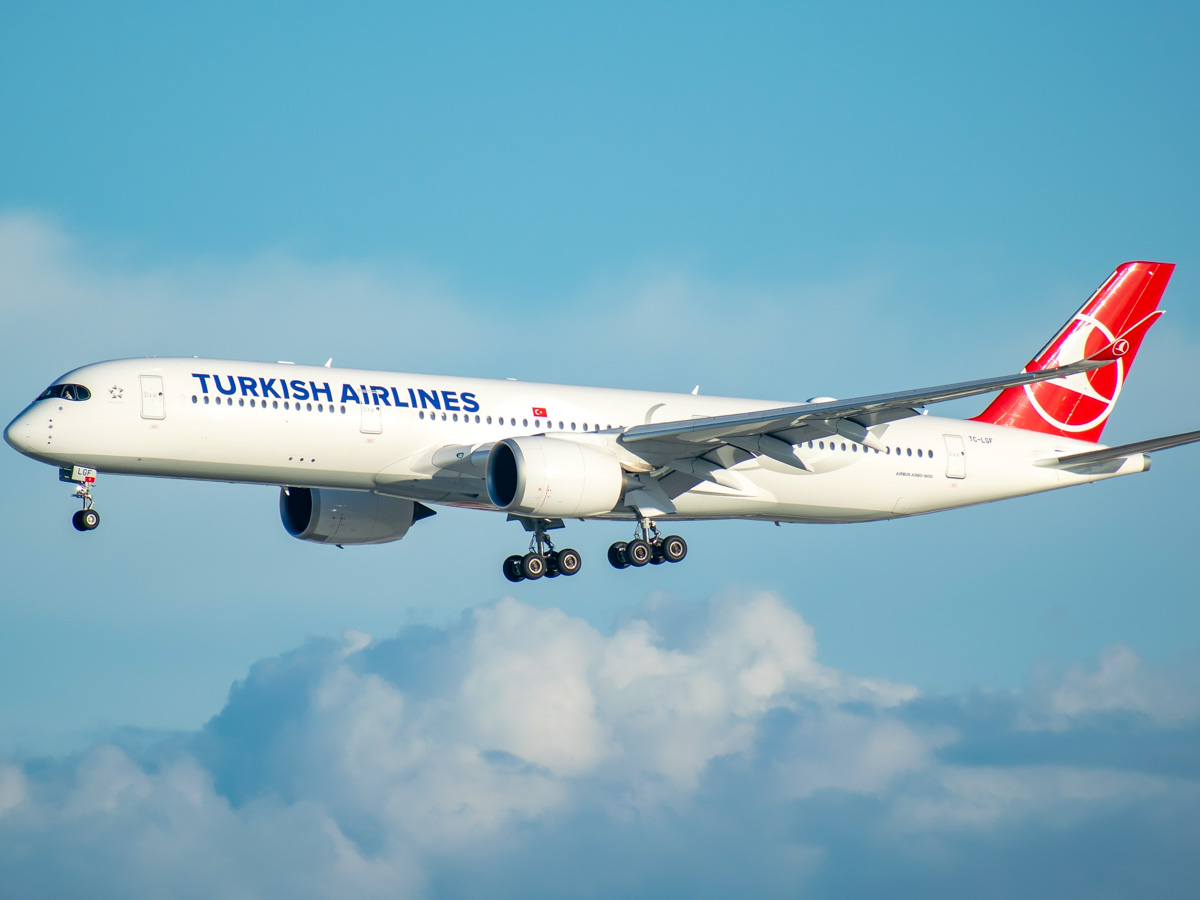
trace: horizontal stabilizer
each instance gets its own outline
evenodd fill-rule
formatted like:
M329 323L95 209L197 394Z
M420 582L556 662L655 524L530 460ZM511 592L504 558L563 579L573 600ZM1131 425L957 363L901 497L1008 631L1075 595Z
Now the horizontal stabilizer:
M1174 447L1200 441L1200 430L1151 439L1038 461L1037 465L1059 468L1072 467L1091 464Z

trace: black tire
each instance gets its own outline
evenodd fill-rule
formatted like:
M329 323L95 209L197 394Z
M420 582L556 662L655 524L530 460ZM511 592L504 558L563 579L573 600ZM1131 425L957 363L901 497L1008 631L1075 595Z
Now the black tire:
M572 576L579 572L581 565L581 556L576 550L567 548L558 553L558 566L561 573L565 576Z
M627 546L626 542L615 542L608 548L608 559L611 565L617 569L623 569L629 567L629 562L625 555Z
M669 535L661 541L662 552L666 561L674 563L682 561L687 554L688 549L686 542L682 537L675 535Z
M72 526L78 531L83 532L88 530L83 521L83 510L77 510L72 516Z
M628 543L625 552L625 557L630 565L636 567L641 567L647 565L653 559L653 549L649 543L641 539L636 539Z
M544 576L547 570L547 564L545 558L536 552L532 552L525 555L522 559L521 570L525 578L532 580L538 579Z
M522 559L520 555L513 555L506 558L503 564L503 572L508 581L516 583L526 579L521 569Z
M661 539L651 542L652 553L652 557L650 561L650 565L661 565L666 561L663 555Z
M84 529L89 531L97 528L100 522L99 514L93 509L81 510L81 521L84 525Z

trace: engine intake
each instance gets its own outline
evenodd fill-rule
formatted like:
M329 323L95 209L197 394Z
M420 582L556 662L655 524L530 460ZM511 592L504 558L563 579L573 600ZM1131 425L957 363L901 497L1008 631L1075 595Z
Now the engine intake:
M609 512L618 504L624 487L624 475L617 458L605 450L573 441L543 436L507 438L496 443L489 454L486 466L486 482L490 503L502 510L520 514L553 517L573 517Z
M399 540L403 538L413 523L435 514L434 510L414 501L383 496L376 493L290 487L281 489L279 507L283 524L289 535L305 541L343 545L376 544Z

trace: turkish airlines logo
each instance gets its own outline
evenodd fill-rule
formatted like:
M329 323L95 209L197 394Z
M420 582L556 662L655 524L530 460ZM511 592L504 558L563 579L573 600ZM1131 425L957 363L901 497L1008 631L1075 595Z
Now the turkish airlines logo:
M1121 357L1131 350L1130 341L1123 339L1113 344L1114 335L1104 324L1092 316L1080 312L1075 318L1056 346L1052 346L1039 362L1042 367L1062 366L1081 360L1113 343L1112 354L1118 357L1115 362L1094 370L1023 386L1032 407L1043 420L1054 427L1068 433L1086 432L1102 424L1111 413L1122 389L1125 375L1125 363Z
M532 407L532 416L539 418L546 418L547 414L546 409L541 407Z

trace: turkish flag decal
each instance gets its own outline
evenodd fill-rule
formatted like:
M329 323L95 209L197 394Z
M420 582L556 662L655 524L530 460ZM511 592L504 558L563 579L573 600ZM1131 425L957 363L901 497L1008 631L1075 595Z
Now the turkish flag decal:
M543 418L547 417L547 413L545 408L539 407L532 407L532 413L534 417L539 417Z

